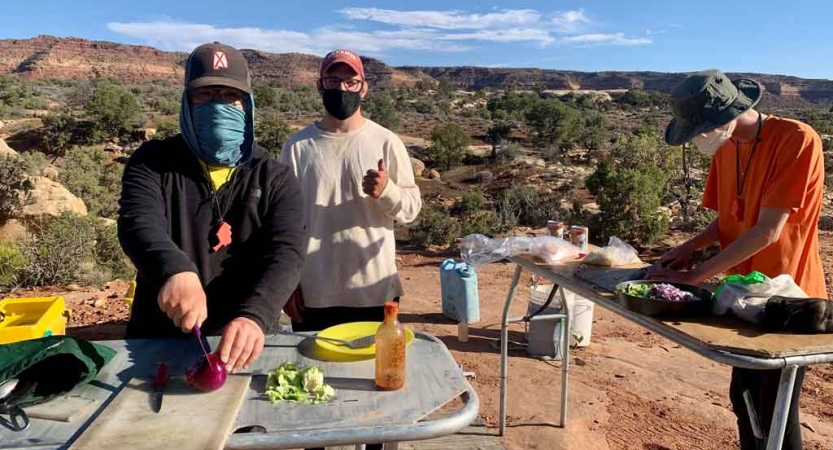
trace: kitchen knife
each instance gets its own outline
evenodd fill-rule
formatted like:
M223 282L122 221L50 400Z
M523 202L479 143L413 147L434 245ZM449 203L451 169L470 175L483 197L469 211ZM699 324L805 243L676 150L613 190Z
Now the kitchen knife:
M153 386L154 388L153 397L153 408L155 413L159 413L161 409L163 396L163 390L167 383L169 375L168 367L163 363L158 363L156 375Z

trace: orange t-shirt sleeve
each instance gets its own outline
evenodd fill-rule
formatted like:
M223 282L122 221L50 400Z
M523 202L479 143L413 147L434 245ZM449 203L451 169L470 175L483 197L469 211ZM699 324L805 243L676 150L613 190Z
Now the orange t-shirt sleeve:
M767 182L767 188L762 198L762 207L769 208L790 209L794 212L803 207L817 165L821 162L822 152L822 145L819 137L814 131L802 130L792 134L777 150L778 154L773 178Z
M719 178L717 165L715 156L712 160L703 195L702 202L702 207L715 211L718 211L719 200L718 202L719 194L719 189L718 182Z

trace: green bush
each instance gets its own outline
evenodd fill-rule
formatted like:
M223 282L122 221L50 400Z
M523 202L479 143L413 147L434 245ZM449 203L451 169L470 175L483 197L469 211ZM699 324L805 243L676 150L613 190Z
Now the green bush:
M825 186L829 189L833 189L833 154L829 153L825 153L824 156L825 178Z
M102 217L115 218L118 211L118 200L121 190L121 179L123 171L123 165L116 163L109 163L109 158L106 152L99 148L87 147L73 149L67 154L65 167L61 174L61 183L69 190L84 201L90 214Z
M18 286L21 281L21 276L25 268L29 265L29 261L21 250L18 244L11 242L0 242L0 287L8 289Z
M669 224L668 218L660 214L660 208L667 191L668 173L658 166L645 164L629 168L615 167L609 162L603 162L587 180L586 185L589 191L594 195L601 211L591 223L591 234L604 243L611 236L616 236L626 240L637 241L650 245L667 232Z
M479 211L467 214L462 219L461 236L467 236L471 234L480 234L488 236L493 236L498 233L508 231L499 214L493 211Z
M255 83L253 87L253 95L256 106L260 108L270 108L274 106L277 98L275 91L272 87L264 83Z
M547 221L561 216L561 199L553 195L543 195L530 186L515 185L503 191L498 207L499 214L503 217L507 228L516 225L535 227L544 227Z
M524 93L520 93L508 87L501 95L490 98L487 103L487 108L491 113L493 119L501 121L511 120L517 122L523 121L532 107L540 101L538 96L534 94Z
M96 235L94 219L90 217L82 217L67 212L57 217L50 219L36 228L33 235L25 240L23 246L24 253L30 263L22 274L22 282L28 286L40 286L71 283L78 281L82 265L95 262L95 245Z
M70 109L64 109L59 112L47 114L43 119L43 123L46 130L42 138L42 145L48 154L55 156L63 156L67 148L74 140L74 134L77 126L77 122Z
M88 117L92 122L93 133L91 139L96 142L123 136L131 127L133 121L142 110L136 98L131 92L116 86L107 84L95 89L84 107Z
M580 118L575 109L556 99L538 100L526 114L526 123L534 133L536 141L542 144L555 145L567 148L572 146L579 136Z
M583 113L582 119L584 123L579 132L578 141L585 149L593 151L601 149L608 138L609 132L606 126L606 122L602 114L588 111Z
M285 89L277 89L277 95L276 108L279 112L291 114L320 114L323 110L323 103L317 90L310 86L304 86L299 88Z
M425 154L426 158L432 165L442 167L446 170L450 170L453 167L460 164L464 159L470 140L468 133L459 126L453 123L445 123L436 126L432 133L431 143Z
M261 118L254 129L258 144L267 150L271 156L277 158L280 154L284 144L292 133L290 127L276 115L272 114Z
M46 156L42 152L33 151L20 154L21 162L22 166L26 173L32 176L41 176L48 163Z
M400 127L400 120L395 102L387 95L373 95L365 98L362 108L362 112L367 112L370 119L382 126L390 130L395 131Z
M178 119L170 118L165 118L157 121L156 126L156 132L152 138L160 140L169 138L174 136L180 133L180 128Z
M119 242L117 234L117 228L115 225L105 226L99 224L96 228L96 232L97 236L95 248L95 255L97 264L108 272L110 276L119 279L131 279L135 274L135 269L132 263L123 251Z
M487 131L486 140L492 147L492 159L497 159L497 150L509 137L512 131L513 126L510 122L504 121L498 121L491 126Z
M459 215L477 212L485 209L487 205L487 199L480 191L468 191L455 203L454 212Z
M31 168L22 163L22 159L16 155L0 156L0 223L4 223L8 220L17 216L23 206L23 202L30 187L27 176Z
M422 210L419 217L410 228L411 243L424 247L433 246L444 246L453 243L456 238L461 237L462 231L459 221L444 211L431 208L427 208Z
M645 91L641 89L630 89L623 95L617 99L617 103L630 106L636 108L644 108L656 106L659 107L665 107L668 103L668 95L657 91Z

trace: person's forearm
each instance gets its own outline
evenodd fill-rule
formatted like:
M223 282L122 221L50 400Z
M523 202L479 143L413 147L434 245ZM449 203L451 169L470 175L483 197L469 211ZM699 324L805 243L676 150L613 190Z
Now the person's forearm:
M770 227L756 226L745 233L738 239L712 258L706 261L696 268L691 271L695 282L699 282L724 272L736 266L750 258L774 242L773 231Z
M707 228L690 240L695 250L700 250L709 246L719 241L719 230L718 219L714 219L707 227Z

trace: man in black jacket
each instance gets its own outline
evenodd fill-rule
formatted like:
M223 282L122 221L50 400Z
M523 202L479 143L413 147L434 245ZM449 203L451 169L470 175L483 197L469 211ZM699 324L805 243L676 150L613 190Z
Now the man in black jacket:
M265 333L277 324L282 308L299 281L307 237L303 225L301 196L297 181L287 167L268 157L268 153L255 144L253 128L254 104L246 60L237 49L217 43L199 46L187 59L180 118L181 134L167 139L147 142L132 155L125 168L118 224L119 237L122 247L138 269L136 290L127 332L128 338L182 337L199 325L204 334L223 334L217 351L230 372L248 367L262 351Z

